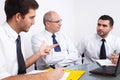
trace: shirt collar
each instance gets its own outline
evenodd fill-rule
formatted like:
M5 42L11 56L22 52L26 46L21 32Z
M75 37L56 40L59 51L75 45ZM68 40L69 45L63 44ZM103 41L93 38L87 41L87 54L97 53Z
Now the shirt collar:
M100 37L97 33L96 36L99 41L101 41L102 37Z
M44 31L50 36L54 35L53 34L53 33L50 32L46 30ZM57 32L55 33L54 34L56 35L59 33Z
M104 38L100 37L97 33L96 36L99 41L100 41ZM107 40L106 41L107 43L108 39L109 41L110 35L107 35L107 37L103 39Z
M4 29L9 38L10 38L15 41L16 41L16 40L18 36L18 35L10 26L6 21L3 25L4 25Z

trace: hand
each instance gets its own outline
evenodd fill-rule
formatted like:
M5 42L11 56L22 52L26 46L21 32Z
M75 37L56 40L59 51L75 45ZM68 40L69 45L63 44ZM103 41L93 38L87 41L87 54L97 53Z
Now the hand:
M57 68L55 69L54 69L48 72L48 79L53 80L59 80L61 77L62 79L62 77L64 73L64 68Z
M44 41L40 47L39 51L37 52L41 55L39 56L45 56L49 54L51 50L52 49L57 46L59 45L57 44L51 45L49 46L45 44L45 43Z
M118 54L113 53L109 58L112 62L112 63L117 64L119 56Z

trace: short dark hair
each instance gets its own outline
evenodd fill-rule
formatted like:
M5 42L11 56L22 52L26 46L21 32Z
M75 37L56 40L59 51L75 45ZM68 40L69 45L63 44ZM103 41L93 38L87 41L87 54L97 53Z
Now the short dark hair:
M102 19L103 20L109 20L110 24L110 26L113 26L114 25L114 21L112 17L108 15L102 15L98 20Z
M32 9L37 9L39 7L38 3L34 0L6 0L5 3L5 7L4 8L6 15L7 20L13 17L16 13L20 13L22 17L23 16L24 17L29 11L30 7Z

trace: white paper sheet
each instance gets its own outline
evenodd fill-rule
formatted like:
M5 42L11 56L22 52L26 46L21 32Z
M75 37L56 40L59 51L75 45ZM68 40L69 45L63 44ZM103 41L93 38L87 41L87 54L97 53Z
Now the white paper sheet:
M71 72L64 72L64 74L62 78L58 80L66 80L70 73ZM45 70L34 70L28 73L26 74L34 74L42 72L45 72Z
M99 59L101 60L96 60L97 63L101 66L116 66L116 64L114 64L108 59Z

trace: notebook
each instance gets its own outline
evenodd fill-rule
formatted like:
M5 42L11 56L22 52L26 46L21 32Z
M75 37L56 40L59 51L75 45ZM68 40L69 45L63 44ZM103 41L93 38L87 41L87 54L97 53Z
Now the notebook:
M96 63L100 66L116 66L116 64L113 64L110 59L98 59L100 60L96 60Z
M119 56L118 62L116 66L102 66L97 68L90 71L89 70L90 73L102 75L107 76L118 76L116 75L120 74L120 53Z

